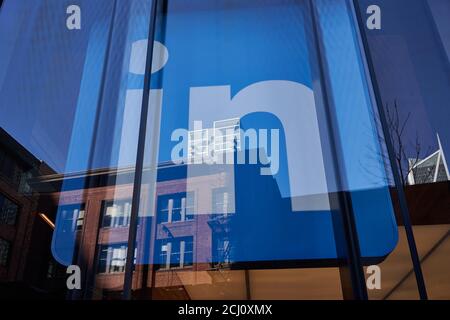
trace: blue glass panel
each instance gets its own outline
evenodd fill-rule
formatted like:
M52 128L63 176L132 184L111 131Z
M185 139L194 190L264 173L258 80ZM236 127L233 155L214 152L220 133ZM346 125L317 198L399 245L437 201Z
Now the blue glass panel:
M181 267L197 263L284 261L318 261L332 263L337 258L334 226L331 216L329 193L350 191L363 257L382 258L396 245L396 230L383 162L353 19L346 1L313 1L316 10L323 56L318 59L309 2L289 0L271 1L175 1L169 1L158 16L150 96L138 237L137 262ZM122 201L132 196L147 47L150 1L82 2L84 30L74 34L62 28L52 28L44 42L29 29L17 44L2 30L1 61L8 61L0 76L1 86L0 124L37 157L49 163L59 174L60 208L78 191L77 200L89 200L94 191L106 189L108 207L103 212L109 222L119 214L123 222L130 216ZM43 25L52 27L61 22L50 14L65 7L37 2L23 13L23 8L7 2L0 20L3 25L20 28L25 14L41 29ZM60 213L56 217L52 249L56 259L67 266L75 260L78 230L67 228ZM335 182L325 110L335 113L338 125L336 139L342 146L342 188ZM123 259L126 231L116 237L92 223L86 226L104 242L99 250L107 255L106 243L121 244L116 250ZM86 206L86 216L98 215L94 207ZM318 75L320 63L325 63L325 80ZM3 18L5 12L18 19ZM329 90L327 101L322 92Z

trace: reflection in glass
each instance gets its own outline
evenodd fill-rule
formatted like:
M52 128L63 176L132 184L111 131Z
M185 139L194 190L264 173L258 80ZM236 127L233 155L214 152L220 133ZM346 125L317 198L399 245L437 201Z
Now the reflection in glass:
M9 241L5 240L0 238L0 266L6 266L8 263L9 254L11 245Z
M450 113L448 108L450 79L449 56L450 40L448 32L449 28L450 3L444 0L396 1L381 0L373 1L360 0L361 15L365 16L365 6L377 4L383 12L383 28L375 32L364 30L368 45L369 59L374 69L373 77L379 90L378 94L386 114L390 138L394 146L394 152L406 197L410 217L428 295L432 299L448 299L450 290L449 278L445 276L450 266L448 240L450 229L450 222L448 212L450 197L448 159L450 151L450 132L448 124ZM373 299L418 299L418 294L416 281L404 235L403 223L397 212L397 219L399 226L400 242L395 251L380 265L383 271L382 290L378 292L370 292ZM399 209L396 192L392 191L394 204L398 213Z
M0 225L15 225L17 220L17 216L19 211L19 208L17 204L10 200L6 197L4 195L0 194Z
M416 298L402 222L394 219L393 207L398 206L388 175L372 101L348 0L210 1L160 1L155 38L145 148L133 270L125 269L134 190L136 155L142 102L151 0L79 0L83 10L83 32L66 33L53 12L65 12L64 4L40 0L26 6L17 1L4 0L0 20L0 282L23 283L51 297L75 299L122 299L126 272L133 273L132 292L136 299L163 299L231 298L238 299L294 298L342 299L338 263L342 230L333 218L340 208L333 203L334 192L347 192L352 206L364 264L379 263L383 270L383 290L370 295L379 299ZM397 139L397 152L424 271L433 297L448 296L444 273L448 243L448 121L448 53L446 20L441 17L449 5L439 0L410 2L375 1L389 9L385 19L393 24L368 38L383 101L391 116L393 137L404 126L404 135ZM82 290L66 292L65 269L73 263L82 268ZM402 27L425 9L430 11L417 34ZM340 146L333 151L332 142Z
M131 199L126 200L108 201L104 201L102 207L103 205L103 215L102 228L128 227L130 218L131 208Z

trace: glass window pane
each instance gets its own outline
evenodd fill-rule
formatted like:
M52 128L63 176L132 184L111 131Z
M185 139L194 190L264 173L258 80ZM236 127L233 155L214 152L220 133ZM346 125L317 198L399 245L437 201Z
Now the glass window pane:
M80 29L70 28L67 3L55 0L22 3L7 0L2 3L0 14L0 193L2 197L0 209L1 236L12 243L7 271L1 273L0 280L24 284L32 291L48 292L49 296L74 299L84 297L96 299L120 297L123 283L128 232L137 148L137 134L141 110L143 82L134 72L131 56L135 53L136 42L148 37L150 0L119 1L115 0L82 0L75 2L82 15ZM64 277L58 277L71 265L78 265L82 273L82 291L68 291ZM114 284L105 279L104 273L114 272ZM141 47L139 54L147 54ZM110 258L105 254L111 251Z
M366 8L370 5L376 5L381 9L383 16L382 28L378 30L363 29L367 39L369 58L374 70L374 77L382 107L385 111L388 130L393 143L393 152L398 164L402 187L405 191L408 208L428 295L432 299L450 299L450 283L446 270L450 269L448 239L450 222L448 218L449 188L448 154L450 153L450 132L448 124L450 113L448 106L450 79L450 36L450 2L444 0L390 1L384 0L372 1L360 0L360 15L366 17ZM403 225L400 215L397 195L393 189L393 198L397 213L399 226L400 242L393 254L380 265L383 271L382 292L372 292L371 297L377 299L418 299L417 284L411 263Z
M6 261L8 273L0 273L0 281L25 282L28 287L67 299L120 299L128 295L123 289L130 286L134 298L174 297L196 299L215 297L242 299L301 298L343 299L347 283L341 283L339 268L349 258L346 249L351 239L359 247L363 265L398 262L406 251L402 222L395 222L396 198L379 126L379 122L351 0L216 0L159 0L156 17L151 17L153 0L77 0L82 16L80 29L61 22L68 5L58 0L38 1L25 5L15 0L4 0L0 15L0 236L4 241L1 259ZM416 128L432 142L430 151L408 156L403 160L403 180L409 182L407 196L417 200L411 190L439 184L438 196L444 198L448 172L446 164L446 114L434 114L446 99L446 74L442 72L448 59L446 22L442 15L446 7L438 0L422 1L428 3L434 30L422 30L422 36L441 52L429 69L415 68L430 54L408 44L414 38L408 34L402 46L396 47L389 37L405 30L383 31L368 40L375 63L382 63L376 72L387 78L381 91L385 102L396 100L418 110L414 121L430 121ZM69 265L78 265L82 273L82 290L68 290L63 276ZM396 63L407 63L408 50L412 50L409 73L388 78ZM433 225L436 237L444 224L417 213L420 227ZM405 56L389 62L383 47L386 43ZM380 295L395 297L395 275L387 274L392 281ZM420 79L430 79L435 71L437 78L435 91ZM344 221L356 230L354 238L345 233ZM431 250L426 241L418 246L421 253ZM406 90L397 99L394 87ZM442 202L437 214L441 218L446 203ZM150 38L154 56L148 58ZM154 38L149 26L155 18ZM127 253L134 267L127 269ZM414 92L425 93L415 102ZM410 284L407 275L399 286ZM404 264L401 272L407 272L411 266ZM150 88L143 87L150 76ZM142 155L144 164L135 165ZM401 83L414 82L408 88Z

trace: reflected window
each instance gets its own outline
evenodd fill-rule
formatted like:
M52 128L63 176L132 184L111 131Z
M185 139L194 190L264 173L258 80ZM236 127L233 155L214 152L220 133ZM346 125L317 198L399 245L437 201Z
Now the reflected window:
M73 232L82 229L84 223L85 211L85 204L75 204L73 205L67 205L59 207L58 211L60 212L62 219L62 228L63 232Z
M60 264L53 258L51 258L48 262L47 273L46 275L47 279L64 279L67 277L66 268Z
M18 205L13 202L4 196L5 195L0 194L0 225L15 225L16 223L19 209Z
M107 228L128 227L130 222L131 210L131 198L126 200L120 200L104 201L103 206L103 216L102 227Z
M194 219L195 207L195 196L194 192L188 192L186 193L181 193L159 196L158 199L158 207L157 211L159 223L167 223L187 221Z
M174 269L187 267L192 266L193 260L193 237L186 237L182 238L177 238L167 239L161 240L157 246L159 249L159 269Z
M203 158L208 156L209 150L209 143L208 130L204 129L202 130L198 130L190 131L188 138L189 154L188 156L190 163L201 162Z
M9 241L3 240L5 239L0 238L0 266L7 266L8 262L9 254L11 245Z
M124 272L125 270L127 251L127 245L123 243L119 244L109 245L104 245L100 247L99 269L98 272L101 273L117 273Z
M217 236L215 240L215 253L214 264L218 267L223 266L221 265L226 265L232 262L230 258L231 256L231 246L230 242L228 238L223 236Z
M0 149L0 175L4 178L17 189L18 189L21 183L21 179L24 173L24 171L18 163L18 161L11 155L4 150Z
M212 196L212 213L215 214L222 214L226 216L230 213L230 195L227 189L225 188L215 188L217 189L213 189Z
M215 121L214 124L214 151L219 153L222 152L232 151L236 148L240 151L240 121L239 117L234 119L230 119Z

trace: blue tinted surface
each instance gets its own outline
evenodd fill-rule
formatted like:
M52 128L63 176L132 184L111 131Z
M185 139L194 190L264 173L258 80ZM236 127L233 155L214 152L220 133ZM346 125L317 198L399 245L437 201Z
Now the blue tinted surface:
M189 87L230 85L232 97L252 83L277 79L293 81L303 84L312 89L313 76L310 66L314 61L314 52L308 38L308 12L304 6L285 0L284 5L252 7L253 2L249 2L248 8L224 8L220 6L206 5L196 12L174 2L170 6L165 28L165 43L170 53L169 62L162 72L164 97L161 138L160 161L168 160L172 144L167 142L173 129L188 125L188 115ZM344 191L350 191L361 245L362 255L366 257L384 257L396 246L397 232L394 216L371 105L354 27L345 1L318 1L317 5L332 93L333 105L338 118L344 168ZM235 214L225 222L229 227L227 236L232 244L232 261L243 261L331 259L336 258L333 226L329 210L293 210L291 200L296 194L289 190L287 167L295 165L286 158L287 148L283 123L277 117L277 107L270 113L251 113L241 118L241 128L278 128L282 134L280 169L277 175L268 177L259 175L259 166L236 165L234 173ZM210 119L209 110L205 109L199 120ZM171 174L159 172L161 176L170 179ZM303 126L308 125L299 118L298 125ZM215 116L218 111L211 106ZM202 172L202 168L192 169Z
M83 152L92 143L87 139L77 145L70 145L75 114L77 111L81 84L88 85L84 72L88 51L92 55L96 50L100 59L102 42L95 44L93 37L99 37L99 25L107 22L111 14L112 2L108 0L91 1L81 0L78 4L86 9L83 15L83 32L69 31L65 26L66 3L58 1L5 1L2 7L0 23L0 125L39 159L43 160L58 172L65 172L67 157L70 148L72 153ZM79 166L69 165L70 169L85 170L85 163L79 163ZM90 105L89 114L95 114L96 105ZM87 138L85 133L78 131L79 136ZM96 89L92 88L90 95L96 94ZM95 78L89 81L95 82Z
M346 173L342 177L344 190L350 191L360 245L363 256L383 256L389 253L396 244L398 235L390 197L388 179L386 173L385 163L375 123L376 116L369 94L361 54L361 50L349 6L343 1L318 0L317 3L323 40L324 53L326 62L333 100L333 108L337 118L342 156L344 164L341 170ZM378 240L381 245L375 245Z
M415 143L408 143L417 139L422 147L421 158L425 158L439 148L437 138L438 133L445 156L450 153L450 131L448 127L450 93L448 89L450 85L450 21L447 16L450 11L450 2L446 0L431 0L417 1L399 0L395 1L383 0L372 1L362 0L361 8L370 4L377 4L384 13L382 29L367 33L368 41L382 100L385 108L391 108L396 101L400 120L404 121L409 118L405 127L402 140L406 142L404 147L408 158L414 158L417 151Z
M233 193L233 208L228 216L210 209L195 215L197 225L203 224L205 229L193 228L191 233L197 253L193 262L218 262L218 248L206 244L225 238L232 246L229 257L232 262L287 260L331 260L337 258L333 224L328 204L321 200L311 205L308 197L327 196L327 192L351 191L363 257L383 257L394 248L397 238L391 203L379 154L376 136L370 116L370 105L353 27L345 1L314 1L318 8L325 59L331 86L330 97L338 116L340 139L345 147L342 155L345 164L343 173L344 190L327 189L326 180L320 180L330 159L308 158L319 147L312 142L327 135L317 130L303 108L306 100L319 102L319 93L314 91L316 59L312 41L309 12L302 1L270 1L263 5L258 1L188 1L168 1L167 15L158 22L157 40L165 45L169 53L169 60L162 70L153 74L152 89L163 89L162 111L158 163L171 160L171 151L178 142L170 140L174 130L181 128L192 130L193 120L202 120L204 127L212 127L213 121L232 118L234 113L219 103L223 100L215 98L199 112L194 107L192 88L216 88L216 93L229 86L228 101L239 101L239 107L248 108L247 102L258 101L251 112L239 115L241 129L278 129L280 133L280 152L279 171L273 175L261 175L260 164L205 165L174 166L158 170L158 186L174 180L195 186L197 176L217 181L217 176L226 176L224 185ZM61 163L61 171L70 172L105 167L133 164L135 157L133 149L122 158L113 139L107 140L110 127L114 129L110 137L117 137L116 127L109 123L105 112L97 116L101 94L108 96L116 91L142 90L143 75L130 73L114 86L102 85L103 71L108 74L116 68L126 68L127 64L112 64L105 70L112 6L107 6L84 35L83 59L79 62L78 80L67 85L75 87L77 96L69 118L73 129L66 133L67 155ZM138 262L164 264L166 257L157 250L151 256L151 236L164 243L177 235L170 225L160 223L155 234L150 231L138 240L144 254L138 256ZM64 232L58 215L53 241L53 253L60 263L71 264L75 245L75 232ZM128 51L132 43L146 37L147 14L131 11L128 19L141 22L129 27L127 36L119 37L120 28L113 29L112 41L122 40ZM292 175L290 168L300 166L303 159L309 159L312 176ZM124 117L122 96L117 104L106 104L116 115L115 121L120 124ZM17 92L17 79L7 91L2 85L3 101L14 104L16 100L6 92ZM35 107L51 113L43 107L47 98L30 89L31 98L41 102ZM299 100L283 106L281 101L288 100L290 90L302 91ZM211 200L200 192L196 195L199 212ZM45 155L24 138L22 143L45 160ZM141 218L141 227L151 229L154 217ZM277 96L276 91L262 90L254 84L262 84L264 88L290 88ZM127 132L132 146L137 140L137 127ZM8 130L20 135L23 124L10 125ZM363 171L365 161L373 168L376 178ZM310 132L314 135L292 136L292 132ZM69 182L62 187L64 192L76 184ZM293 209L294 198L298 198L300 209ZM293 148L299 158L289 157ZM116 16L127 16L120 9ZM317 118L316 122L323 123L325 119ZM250 148L245 148L239 152L248 152ZM140 113L134 109L134 117ZM10 116L20 117L12 112ZM64 75L51 75L60 78Z

